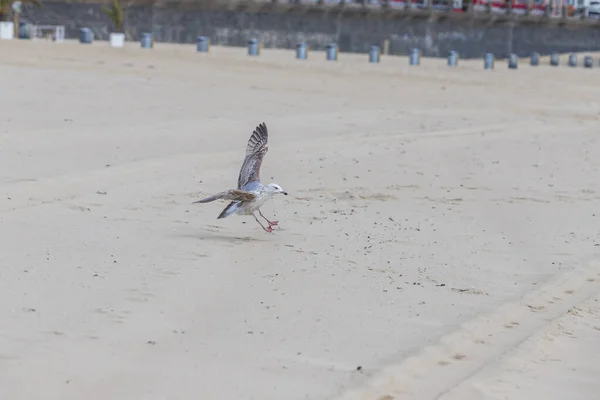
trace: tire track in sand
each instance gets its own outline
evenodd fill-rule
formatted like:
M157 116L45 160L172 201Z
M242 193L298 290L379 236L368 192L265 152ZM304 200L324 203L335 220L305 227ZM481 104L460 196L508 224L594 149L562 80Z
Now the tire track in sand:
M492 312L465 323L454 333L442 337L436 345L427 347L414 356L385 368L372 376L361 386L348 390L335 400L362 400L445 399L446 394L488 366L492 366L526 340L545 329L557 319L562 317L575 307L600 293L600 260L595 260L586 265L555 277L515 302L504 304Z

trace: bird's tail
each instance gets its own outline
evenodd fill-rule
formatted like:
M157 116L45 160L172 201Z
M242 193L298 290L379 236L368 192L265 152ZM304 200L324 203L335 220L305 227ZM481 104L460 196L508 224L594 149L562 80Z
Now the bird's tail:
M218 219L226 218L227 217L233 214L238 208L240 204L240 203L236 201L232 201L234 202L229 203L217 218Z
M198 200L191 203L193 204L202 203L206 203L214 201L221 198L222 196L221 197L218 193L217 195L213 195L200 200Z
M256 195L253 193L238 189L229 189L216 194L194 202L191 204L200 203L206 203L214 201L220 199L238 201L249 201L255 199Z

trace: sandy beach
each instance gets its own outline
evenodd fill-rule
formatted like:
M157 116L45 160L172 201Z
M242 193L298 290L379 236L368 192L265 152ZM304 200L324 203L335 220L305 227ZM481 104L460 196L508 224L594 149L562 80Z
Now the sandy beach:
M296 60L293 51L264 49L260 57L248 57L244 48L212 48L209 54L196 53L194 45L158 45L150 51L130 42L124 49L110 48L105 41L85 46L75 42L0 41L0 381L3 400L159 400L170 399L345 400L598 399L600 382L600 314L600 69L540 66L531 68L525 60L513 71L500 59L493 71L484 71L482 60L460 61L458 68L449 68L444 59L424 59L419 67L409 67L407 58L382 56L380 64L369 64L367 55L341 53L337 62L326 62L324 52L311 52L307 61ZM190 204L201 198L235 186L248 137L261 121L269 128L269 151L262 165L262 181L279 183L291 195L272 198L261 211L280 225L269 235L249 216L215 219L227 203Z

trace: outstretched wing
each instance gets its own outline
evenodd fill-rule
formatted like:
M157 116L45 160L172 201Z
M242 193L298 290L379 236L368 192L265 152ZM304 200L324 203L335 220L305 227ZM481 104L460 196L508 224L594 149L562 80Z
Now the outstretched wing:
M238 201L251 201L256 197L253 193L235 189L230 189L197 201L196 201L191 204L200 203L206 203L221 199L225 200Z
M245 155L245 158L240 171L238 179L238 189L240 189L250 181L260 181L260 169L264 156L268 150L268 131L265 123L263 122L254 130L248 142Z

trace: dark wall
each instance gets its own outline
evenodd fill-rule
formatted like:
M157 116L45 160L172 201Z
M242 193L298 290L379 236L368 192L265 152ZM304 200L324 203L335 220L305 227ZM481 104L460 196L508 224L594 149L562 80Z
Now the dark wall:
M600 50L600 28L553 26L543 24L531 24L513 26L493 24L486 22L449 19L431 22L425 19L387 19L376 17L330 13L312 12L302 14L270 12L254 13L234 11L197 10L143 6L131 6L126 10L124 24L128 40L139 40L142 32L153 32L156 42L194 43L198 35L209 36L214 45L245 46L248 38L255 37L261 40L265 48L294 48L299 41L306 41L313 50L322 50L330 42L337 42L342 52L367 52L369 47L374 44L381 45L384 39L390 39L390 54L407 54L412 47L420 48L424 56L446 56L449 50L457 50L463 58L481 57L484 52L492 52L499 58L504 57L511 51L523 57L534 51L545 54L555 51L562 52ZM95 39L106 40L111 30L111 23L101 10L100 5L86 4L69 4L45 1L42 9L27 7L24 17L38 24L58 24L65 25L67 38L77 38L80 27L90 27L94 33Z

